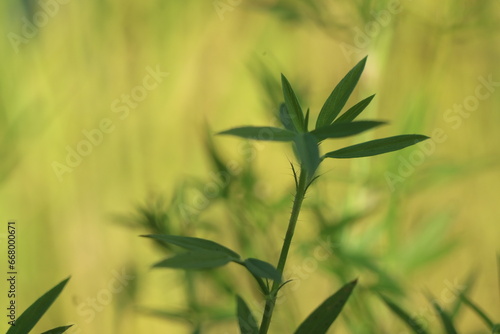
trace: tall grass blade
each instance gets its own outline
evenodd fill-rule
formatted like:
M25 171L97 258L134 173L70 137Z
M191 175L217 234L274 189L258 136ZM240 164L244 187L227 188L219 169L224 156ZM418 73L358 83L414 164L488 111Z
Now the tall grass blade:
M447 334L458 334L458 333L453 323L453 321L449 314L445 311L442 308L437 302L433 301L432 300L432 305L439 315L444 328Z
M462 293L460 296L464 303L466 305L480 317L488 327L488 328L493 329L494 325L495 325L493 321L488 317L482 309L469 299L466 295Z
M387 298L383 296L379 296L382 300L394 314L400 318L408 327L416 333L419 334L428 334L426 330L412 317L404 310L399 306Z

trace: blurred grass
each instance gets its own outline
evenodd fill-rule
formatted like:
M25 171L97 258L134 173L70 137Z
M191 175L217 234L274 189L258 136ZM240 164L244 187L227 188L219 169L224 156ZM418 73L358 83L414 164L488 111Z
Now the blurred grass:
M130 207L152 193L169 194L188 174L206 181L209 167L204 152L204 121L215 131L239 124L271 123L277 97L264 95L258 69L266 68L270 78L278 79L281 71L296 85L303 106L310 106L314 117L333 86L356 61L369 54L368 66L352 101L377 93L364 118L390 119L392 124L376 136L400 131L430 134L436 128L442 128L448 137L394 193L386 184L385 171L397 172L400 157L408 158L412 150L379 158L329 164L323 168L325 184L318 186L309 197L328 194L323 200L335 218L376 206L376 214L355 226L351 239L354 249L377 249L384 268L405 277L406 291L423 310L428 306L425 298L416 297L424 288L439 294L445 283L466 277L470 270L478 268L482 271L472 297L487 309L498 309L499 300L490 290L496 287L494 257L498 248L497 204L498 168L498 130L500 98L495 90L455 131L443 118L445 111L475 92L479 75L499 80L499 3L489 0L471 1L418 2L402 1L401 11L360 50L346 59L341 48L343 42L355 47L356 28L363 30L373 19L372 13L387 8L389 1L273 1L243 2L220 17L211 2L107 1L61 3L57 13L16 53L6 36L12 32L20 35L23 17L30 17L41 10L38 4L30 1L0 3L2 15L0 69L0 122L1 140L0 197L2 219L16 219L19 225L20 303L23 309L35 299L41 288L70 273L73 278L59 302L41 323L39 329L66 323L77 323L84 333L182 332L185 327L135 313L133 304L123 308L122 294L113 295L113 300L88 324L77 307L107 286L114 270L132 266L136 269L136 302L140 305L175 306L183 303L178 274L148 271L158 254L133 232L110 222L112 214L130 212ZM281 199L292 187L287 156L280 145L259 144L258 158L254 162L259 178L253 189L264 203ZM436 230L445 243L458 238L460 244L446 260L427 261L416 271L406 271L407 244L422 230L449 215L451 221ZM65 162L67 145L74 147L85 138L81 131L96 128L104 117L112 120L116 128L60 183L52 168L53 161ZM148 68L157 66L170 75L122 120L111 109L111 103L141 84ZM292 313L300 320L333 288L329 276L318 271L289 297L302 302ZM301 222L298 243L315 236L314 216L306 213ZM215 139L228 159L241 159L240 142ZM287 206L266 233L269 238L282 239ZM212 221L226 213L221 204L207 213ZM278 248L265 251L266 260L276 261ZM478 329L468 316L462 328L467 331ZM199 287L207 302L214 298L208 288ZM400 328L397 322L378 320L395 331ZM276 324L294 325L278 314ZM262 246L248 244L248 253ZM204 232L215 238L218 233Z

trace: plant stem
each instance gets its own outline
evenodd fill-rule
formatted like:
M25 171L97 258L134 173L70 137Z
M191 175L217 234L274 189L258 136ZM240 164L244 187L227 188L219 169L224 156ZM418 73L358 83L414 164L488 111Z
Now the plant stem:
M293 204L293 206L289 222L279 259L277 269L282 275L283 273L291 243L293 238L294 232L298 218L307 188L306 172L302 169L301 169ZM267 334L270 324L276 301L278 291L280 286L280 282L274 281L270 294L267 298L259 333L260 334Z

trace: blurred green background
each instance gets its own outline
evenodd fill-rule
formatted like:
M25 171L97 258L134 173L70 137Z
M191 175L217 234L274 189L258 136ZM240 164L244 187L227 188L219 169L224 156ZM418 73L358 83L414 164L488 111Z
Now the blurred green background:
M336 233L342 252L315 263L293 288L285 291L290 297L274 319L274 332L291 332L311 310L341 285L342 281L359 277L364 290L386 290L417 315L427 314L430 327L438 326L423 292L430 291L445 307L450 286L462 286L471 272L478 274L471 297L497 318L500 305L495 255L498 250L499 124L500 93L500 4L496 1L368 1L230 0L210 1L114 1L28 0L1 2L0 121L1 132L0 197L2 220L15 219L18 225L19 304L22 309L69 274L72 281L34 332L66 324L78 324L72 333L192 333L199 321L188 322L181 316L147 310L187 310L183 274L166 270L152 271L149 266L162 258L162 252L137 235L152 232L146 225L129 227L136 206L162 196L168 204L176 192L186 197L169 205L175 208L198 205L196 219L182 221L182 212L163 224L175 226L168 231L209 238L276 264L294 188L288 160L294 157L286 145L262 143L247 148L237 139L214 137L212 155L207 154L207 123L210 133L240 125L274 125L279 101L279 75L284 72L298 93L303 107L310 107L313 121L330 91L352 66L368 54L367 67L348 105L377 93L362 119L390 120L390 124L363 139L407 133L433 135L432 143L375 158L324 162L318 184L311 190L299 225L289 268L302 268L312 249L328 238L328 227L350 216L359 217L355 225ZM236 333L236 321L227 313L234 308L234 295L214 289L210 282L228 282L256 306L261 297L241 270L229 267L194 278L200 304L221 307L220 320L202 331L208 333ZM377 323L373 333L400 333L405 326L367 293L374 317L363 316L361 292L341 320L335 326L339 332L370 333L361 323ZM213 178L213 150L229 163L245 171L234 177L244 187L233 189L229 200L220 194L200 196ZM464 333L484 333L475 316L465 312L458 322ZM389 273L402 290L395 289L381 271ZM325 149L356 142L359 138L331 144ZM245 242L236 242L234 235L246 235ZM0 300L5 305L7 295L2 290Z

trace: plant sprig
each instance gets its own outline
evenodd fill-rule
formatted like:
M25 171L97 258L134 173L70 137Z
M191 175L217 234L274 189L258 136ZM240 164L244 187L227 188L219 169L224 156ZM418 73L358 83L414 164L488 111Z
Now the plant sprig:
M258 325L250 310L241 297L237 297L237 310L241 333L264 334L268 333L276 302L278 292L283 285L283 274L298 219L306 193L310 185L317 177L315 176L320 165L326 158L344 159L366 157L396 151L428 139L427 136L413 134L390 137L366 142L338 149L324 154L320 154L320 143L326 140L349 137L372 129L387 123L379 121L359 121L355 120L373 99L373 95L354 105L343 114L340 114L358 82L365 66L367 57L354 66L333 90L321 109L314 129L309 131L310 112L308 108L305 114L288 79L282 74L281 79L284 102L279 109L279 118L284 128L270 127L248 126L239 127L220 132L219 135L230 135L242 138L268 141L289 142L293 144L294 152L300 168L295 170L292 163L296 188L292 210L277 266L275 267L264 261L251 258L244 260L235 252L217 243L204 239L166 235L146 235L154 239L183 248L188 252L180 253L158 263L153 267L184 269L203 269L219 267L232 262L243 265L256 280L265 296L266 302L261 323ZM327 299L297 328L296 334L309 333L313 329L315 334L321 334L326 332L343 309L357 282L357 280L348 283ZM267 285L263 280L272 280L272 286Z

